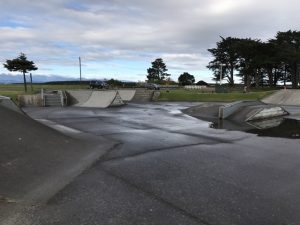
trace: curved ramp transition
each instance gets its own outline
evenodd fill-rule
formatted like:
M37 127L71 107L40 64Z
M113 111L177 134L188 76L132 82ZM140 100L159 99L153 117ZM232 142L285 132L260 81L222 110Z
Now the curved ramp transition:
M136 93L136 90L118 90L119 93L123 101L131 101L134 97Z
M84 107L106 108L112 106L116 106L123 105L124 103L118 92L118 91L73 91L69 92L68 92L72 99L73 98L76 102L77 103L73 106Z
M67 91L66 91L68 95L68 100L70 105L73 105L82 104L87 101L90 97L93 91L89 90L69 90Z

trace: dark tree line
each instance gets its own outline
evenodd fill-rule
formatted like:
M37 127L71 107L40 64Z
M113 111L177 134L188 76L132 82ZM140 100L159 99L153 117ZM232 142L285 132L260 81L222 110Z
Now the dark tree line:
M234 76L240 77L246 86L254 85L257 87L267 85L274 88L280 81L286 84L286 82L291 82L293 88L298 88L300 80L300 31L292 31L291 30L284 32L278 32L275 37L275 38L263 43L261 40L248 38L237 38L229 37L225 38L221 37L221 41L216 43L216 48L208 49L214 58L207 67L214 72L214 79L219 81L220 77L225 78L230 86L234 86Z
M168 83L172 82L170 78L170 74L167 73L168 70L167 67L162 58L157 58L151 63L152 65L151 67L147 69L147 74L148 72L147 78L149 83ZM195 81L195 77L187 72L184 72L184 73L180 75L178 79L178 83L181 85L190 85L194 83Z
M184 86L185 85L192 85L195 81L195 80L194 76L188 73L189 72L185 72L178 77L178 82L179 84Z

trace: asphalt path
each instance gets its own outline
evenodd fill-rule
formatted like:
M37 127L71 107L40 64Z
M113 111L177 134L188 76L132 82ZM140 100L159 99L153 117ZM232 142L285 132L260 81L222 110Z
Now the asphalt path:
M244 225L299 224L300 218L300 139L290 139L263 137L238 131L217 130L210 128L210 123L189 116L179 111L195 104L189 103L154 103L152 104L129 104L125 106L105 109L78 108L74 107L62 108L28 108L24 109L32 118L57 130L64 135L73 139L86 141L99 139L102 144L111 143L115 147L103 152L94 162L79 174L68 181L64 187L47 197L47 201L23 201L22 206L13 220L5 220L6 224L71 224L136 225L151 224L156 225L177 224L188 225L193 224L216 225ZM294 112L299 109L294 107Z

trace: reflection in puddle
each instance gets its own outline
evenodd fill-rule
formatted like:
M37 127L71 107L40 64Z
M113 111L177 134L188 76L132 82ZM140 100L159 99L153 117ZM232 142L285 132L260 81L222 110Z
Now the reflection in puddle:
M279 137L298 139L300 139L300 121L298 120L287 119L280 117L276 118L265 120L254 121L252 122L238 123L234 121L222 120L215 122L210 123L210 127L217 129L238 130L245 131L245 132L257 134L258 136Z

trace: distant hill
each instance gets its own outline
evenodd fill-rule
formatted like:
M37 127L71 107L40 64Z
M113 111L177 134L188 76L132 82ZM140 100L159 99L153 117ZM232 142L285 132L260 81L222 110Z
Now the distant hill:
M68 77L53 75L49 76L39 75L33 75L33 83L42 83L54 81L66 81L66 80L70 81L74 80L75 81L79 79L77 79ZM19 83L23 83L23 76L21 75L17 75L3 74L4 73L0 74L0 84L4 84ZM30 78L28 74L26 77L27 82L30 82Z
M75 81L73 82L79 81L79 79L77 78L73 78L55 75L45 76L47 75L33 75L33 83L58 83L66 81L69 82ZM23 76L21 75L16 75L6 74L2 73L1 75L0 73L0 84L8 84L19 83L23 83ZM82 78L82 81L87 81L85 82L92 80L101 80L108 81L109 79L94 78L88 79ZM137 82L125 80L120 80L121 82L126 83L135 83ZM29 84L30 81L30 76L28 75L26 75L26 79Z

